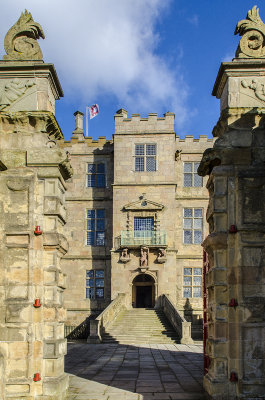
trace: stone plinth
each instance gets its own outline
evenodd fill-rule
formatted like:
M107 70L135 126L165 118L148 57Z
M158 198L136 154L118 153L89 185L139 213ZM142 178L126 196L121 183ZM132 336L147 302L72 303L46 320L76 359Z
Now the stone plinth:
M0 110L13 112L22 111L49 111L55 114L55 100L57 100L61 97L63 97L63 92L60 84L53 64L44 63L43 61L21 61L17 62L11 61L0 61Z
M199 168L200 175L210 175L207 185L210 197L207 216L210 232L203 245L209 256L209 271L206 275L206 286L208 290L208 339L206 345L206 353L210 360L209 370L204 379L204 386L211 399L236 399L263 398L265 391L265 372L264 368L265 340L265 311L264 260L265 242L264 230L265 218L264 204L265 176L264 166L265 154L265 131L264 126L265 102L260 95L259 86L265 84L265 61L260 59L256 60L236 59L233 63L222 63L215 85L213 94L221 99L221 116L213 133L218 137L213 148L205 152Z

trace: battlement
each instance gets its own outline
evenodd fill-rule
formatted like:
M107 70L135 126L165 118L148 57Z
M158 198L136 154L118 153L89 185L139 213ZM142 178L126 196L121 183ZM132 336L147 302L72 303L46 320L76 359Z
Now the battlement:
M110 145L114 142L112 140L108 140L107 141L106 136L99 136L98 139L94 139L91 137L84 137L80 138L72 137L69 141L65 141L61 143L62 147L67 147L78 144L85 144L86 146L93 147L101 147L105 145Z
M215 139L214 138L210 138L206 135L199 135L199 138L195 138L191 135L186 135L185 138L180 138L180 136L176 136L176 143L204 143L208 142L213 143Z
M125 109L121 109L116 112L114 117L115 123L115 134L131 134L154 133L174 133L174 124L175 114L170 112L165 113L163 117L158 117L156 113L149 113L147 118L140 117L140 114L132 114L130 119L128 117L128 113Z

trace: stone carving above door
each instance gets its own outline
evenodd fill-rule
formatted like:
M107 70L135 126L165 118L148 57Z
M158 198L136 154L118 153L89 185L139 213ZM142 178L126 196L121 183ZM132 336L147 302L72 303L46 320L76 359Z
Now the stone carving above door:
M163 248L159 248L158 251L158 255L156 260L158 263L162 263L161 264L166 262L167 261L166 254L166 249Z
M147 247L141 247L140 252L140 268L141 272L145 272L148 268L149 254L149 248Z
M128 248L123 248L121 253L120 260L121 262L125 264L126 263L130 261L130 255L128 251Z

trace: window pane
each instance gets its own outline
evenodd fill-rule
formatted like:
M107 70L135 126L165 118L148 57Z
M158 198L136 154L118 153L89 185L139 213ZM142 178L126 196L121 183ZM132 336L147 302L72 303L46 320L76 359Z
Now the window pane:
M194 276L193 279L193 284L198 286L199 285L203 284L202 283L202 277L200 276Z
M97 226L96 224L97 228L97 231L104 231L105 229L105 220L103 219L97 219Z
M192 172L192 163L186 163L185 161L184 166L184 172Z
M154 144L147 144L146 147L146 155L156 155L156 145Z
M95 218L95 210L87 210L87 218Z
M194 229L202 229L202 220L201 218L199 219L194 219Z
M144 158L142 157L136 157L135 160L135 171L144 171Z
M194 231L194 243L196 244L200 244L202 241L202 232L200 231Z
M88 219L87 222L87 230L92 231L96 230L95 229L95 220L93 219Z
M88 164L88 173L96 173L96 164Z
M194 174L194 187L201 187L203 186L203 182L202 177L196 174Z
M97 210L97 218L105 218L105 210L104 209L101 209Z
M135 217L134 220L134 230L137 231L150 231L154 230L154 218L152 217L143 218L139 217Z
M202 275L202 268L194 268L193 270L193 274L196 275Z
M201 163L194 163L194 172L197 173L198 168L200 164Z
M104 277L104 270L96 270L95 272L95 276L98 278L100 278Z
M192 229L192 219L184 219L184 228L188 228Z
M185 173L184 176L184 187L191 187L192 185L192 174Z
M189 287L184 287L184 297L186 298L191 297L191 288Z
M192 231L186 231L185 229L184 234L184 244L191 244L192 242Z
M104 173L105 171L105 164L104 163L101 163L97 164L97 172L100 173Z
M184 217L192 217L192 209L185 208L184 211Z
M156 171L156 161L155 157L146 157L146 171Z
M96 175L92 174L91 175L87 175L87 187L95 187L96 177Z
M194 287L193 290L193 297L202 297L201 291L201 287Z
M96 291L96 298L104 298L104 289L101 289L97 288Z
M92 231L88 231L87 234L87 245L91 245L92 246L94 245L95 237L95 233Z
M184 276L184 285L191 286L192 284L192 277Z
M105 175L103 174L98 174L97 177L97 187L104 187L106 186L105 181Z
M202 209L194 209L194 217L202 217Z
M94 288L86 288L86 298L93 299L94 297Z
M86 271L86 276L87 278L94 277L94 270L88 270L90 271Z
M104 246L105 240L105 232L96 232L96 245L99 246Z
M89 287L94 287L94 279L87 279L86 282L86 286Z
M184 275L192 275L192 269L190 268L184 268Z
M104 279L99 279L101 278L97 279L96 280L96 287L104 287Z
M144 144L142 145L136 145L135 148L135 155L144 155Z

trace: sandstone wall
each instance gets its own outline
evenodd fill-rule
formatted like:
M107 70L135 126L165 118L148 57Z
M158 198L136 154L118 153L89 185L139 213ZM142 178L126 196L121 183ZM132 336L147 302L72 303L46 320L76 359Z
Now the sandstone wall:
M55 101L56 96L51 87L48 92L42 85L42 111L38 111L39 96L33 94L26 102L22 94L17 100L15 109L1 104L0 119L0 207L1 211L0 234L0 271L0 399L38 399L42 400L61 399L65 397L69 379L64 372L64 356L66 352L66 341L64 337L64 326L65 312L63 304L63 292L66 286L66 277L60 266L62 256L67 252L68 244L63 232L66 221L65 204L65 181L71 176L71 168L65 152L57 148L57 140L63 136L53 114L54 108L50 108L50 100ZM1 62L0 67L0 86L5 73L4 85L13 81L23 68L23 61L18 65L14 62ZM53 66L42 64L43 84L54 71ZM34 68L33 63L25 62L25 69L31 72ZM57 85L57 93L63 94Z

